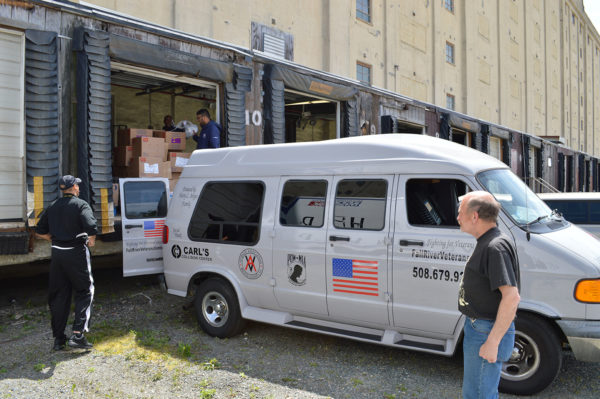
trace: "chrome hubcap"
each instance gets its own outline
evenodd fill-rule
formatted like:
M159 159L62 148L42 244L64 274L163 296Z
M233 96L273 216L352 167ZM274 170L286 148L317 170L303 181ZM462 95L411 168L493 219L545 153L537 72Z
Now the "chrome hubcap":
M226 299L219 293L212 291L204 295L202 302L202 310L204 319L213 327L222 327L227 321L229 313Z
M519 381L529 378L536 373L540 365L540 355L538 346L533 339L526 334L520 331L516 331L515 336L515 344L509 361L503 364L502 369L502 378L506 380Z

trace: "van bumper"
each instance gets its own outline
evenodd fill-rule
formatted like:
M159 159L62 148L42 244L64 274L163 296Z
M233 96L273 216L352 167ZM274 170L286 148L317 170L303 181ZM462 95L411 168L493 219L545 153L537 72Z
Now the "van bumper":
M593 362L600 362L600 321L562 320L556 320L557 323L566 336L573 352L577 360Z

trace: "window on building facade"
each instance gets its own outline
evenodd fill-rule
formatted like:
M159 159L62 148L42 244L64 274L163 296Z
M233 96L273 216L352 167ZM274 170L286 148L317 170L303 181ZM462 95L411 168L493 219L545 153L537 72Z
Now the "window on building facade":
M446 61L449 63L454 65L455 64L454 49L454 45L448 42L446 42Z
M366 64L359 62L357 62L356 70L357 72L357 80L367 84L371 84L371 65Z
M538 151L535 147L531 146L529 148L529 176L533 178L538 177L537 174L537 170L536 166L538 161L537 159L538 155Z
M489 148L489 155L501 161L502 161L502 139L501 139L497 137L490 137Z
M455 96L450 94L447 94L446 97L446 108L453 110L455 109Z
M454 0L444 0L444 6L448 11L453 12L454 12Z
M357 18L367 22L371 22L370 11L370 0L356 0L356 12Z

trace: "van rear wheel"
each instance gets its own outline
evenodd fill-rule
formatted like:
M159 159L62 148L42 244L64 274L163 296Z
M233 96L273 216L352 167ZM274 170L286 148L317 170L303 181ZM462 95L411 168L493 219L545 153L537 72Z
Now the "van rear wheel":
M231 337L239 333L244 326L245 322L242 318L238 300L235 292L228 282L218 278L211 278L204 281L198 286L194 300L197 318L201 327L207 334L221 338Z
M503 364L499 389L502 392L520 395L530 395L540 392L552 383L560 370L562 360L561 343L553 327L543 318L528 314L519 314L515 322L515 344L510 360Z

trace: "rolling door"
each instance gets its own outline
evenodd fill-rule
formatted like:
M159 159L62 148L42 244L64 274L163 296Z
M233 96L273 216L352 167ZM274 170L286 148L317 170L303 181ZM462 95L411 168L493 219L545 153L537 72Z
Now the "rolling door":
M21 221L25 218L25 197L24 138L23 113L24 83L23 74L24 42L23 35L0 29L0 52L2 56L0 60L0 221L17 219Z

